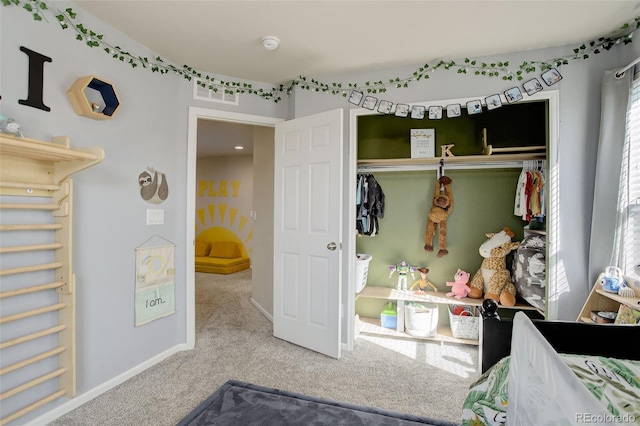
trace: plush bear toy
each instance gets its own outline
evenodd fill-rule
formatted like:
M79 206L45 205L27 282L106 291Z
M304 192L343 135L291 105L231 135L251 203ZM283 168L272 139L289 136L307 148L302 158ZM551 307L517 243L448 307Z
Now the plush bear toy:
M470 284L471 290L468 297L479 299L483 297L483 293L485 299L492 299L505 306L511 306L515 305L516 293L516 289L511 280L510 274L506 267L506 258L507 254L519 246L519 242L510 242L514 234L509 228L505 228L498 233L486 233L488 239L480 246L479 251L481 255L484 259L479 270L475 274Z
M437 256L442 257L448 254L446 246L446 221L453 209L453 197L451 189L451 184L452 180L446 176L442 176L437 180L434 191L433 204L429 212L425 236L425 244L424 249L429 252L433 251L433 240L436 230L436 225L439 225L439 236L438 240L439 250ZM444 186L444 194L441 193L441 186Z

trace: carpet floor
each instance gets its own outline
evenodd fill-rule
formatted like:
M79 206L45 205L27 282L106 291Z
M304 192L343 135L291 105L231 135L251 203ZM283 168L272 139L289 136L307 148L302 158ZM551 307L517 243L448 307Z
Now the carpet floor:
M338 401L456 422L460 422L463 402L470 384L479 377L477 347L406 339L395 339L360 335L352 352L343 351L341 359L336 360L273 337L272 324L251 304L251 269L230 275L196 273L196 349L176 354L52 422L51 426L83 426L87 425L116 426L173 426L204 401L228 380L235 380Z

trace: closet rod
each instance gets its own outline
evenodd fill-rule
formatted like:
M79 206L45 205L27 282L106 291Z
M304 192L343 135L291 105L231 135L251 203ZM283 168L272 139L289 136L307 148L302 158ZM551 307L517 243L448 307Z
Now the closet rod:
M60 368L45 375L39 377L21 385L11 389L1 394L0 395L0 401L24 391L54 378L58 377L66 372L68 370L65 368Z
M59 325L54 327L53 327L26 335L10 340L0 343L0 350L33 340L42 337L52 334L58 333L68 328L66 325Z
M0 324L2 324L34 316L63 309L67 306L65 303L57 303L59 304L49 305L44 307L33 309L29 311L25 311L17 314L1 317L0 318Z
M48 403L65 395L67 392L64 388L34 403L19 410L4 418L0 419L0 426L3 426L20 417Z
M52 263L33 265L27 266L0 270L0 276L10 275L22 273L33 272L46 270L57 269L62 267L65 265L61 262L54 262Z
M0 299L8 297L12 297L27 294L54 289L62 287L65 283L61 281L55 282L34 286L0 292Z
M391 165L369 166L363 166L357 167L357 173L380 172L409 171L423 171L438 170L439 166L438 164L428 165ZM457 170L466 170L485 169L489 168L493 169L508 168L522 168L522 161L510 162L475 162L471 164L449 163L445 162L444 167L448 170L456 169Z
M63 352L67 349L66 346L58 346L58 347L48 351L39 354L27 359L17 362L13 364L0 369L0 376L11 372L53 356L55 356Z
M18 246L6 247L0 247L0 254L11 253L23 252L28 251L33 251L52 250L59 249L64 246L60 243L51 243L47 244L27 245Z

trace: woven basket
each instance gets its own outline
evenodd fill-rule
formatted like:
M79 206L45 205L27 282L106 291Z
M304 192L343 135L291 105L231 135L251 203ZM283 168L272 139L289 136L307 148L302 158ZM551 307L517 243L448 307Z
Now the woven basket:
M480 317L471 315L472 316L455 315L452 313L453 305L450 305L448 311L452 334L455 338L470 339L478 340L479 334L479 325Z

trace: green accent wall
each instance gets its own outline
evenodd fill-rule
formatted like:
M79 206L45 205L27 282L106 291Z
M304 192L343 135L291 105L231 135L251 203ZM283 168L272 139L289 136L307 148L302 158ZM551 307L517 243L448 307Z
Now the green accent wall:
M402 258L415 267L425 266L430 269L427 277L441 291L449 291L445 281L452 281L458 267L474 275L483 261L478 251L480 246L486 239L485 233L501 231L506 225L515 232L514 242L522 239L524 222L513 213L516 186L521 169L491 169L487 170L445 170L445 174L453 179L451 185L454 198L454 208L447 221L447 248L450 254L437 258L438 245L437 232L433 242L434 252L428 252L424 250L427 215L431 206L436 178L436 171L402 172L381 172L373 174L385 193L385 216L378 221L380 230L377 236L357 236L356 245L357 253L365 253L374 256L369 265L367 285L395 287L397 283L397 273L389 280L389 266L397 264ZM363 298L357 300L356 311L360 315L377 317L381 302ZM364 311L367 302L374 303L374 312ZM420 277L416 272L416 278L407 280L409 287Z
M447 170L445 161L444 174L451 178L454 201L454 208L447 222L447 247L450 254L437 258L438 247L437 232L433 242L434 252L424 251L427 215L431 207L437 176L437 171L386 171L373 173L385 193L385 215L379 222L380 233L375 237L361 236L356 239L356 251L374 256L369 265L367 285L395 287L397 283L397 273L389 279L389 266L403 259L413 266L429 268L428 278L442 292L450 291L445 282L452 281L458 268L465 270L473 276L483 262L478 249L486 239L485 233L498 232L507 226L515 232L514 242L523 239L523 227L526 223L513 214L516 188L521 169L499 169ZM410 158L410 128L435 128L436 142L436 156L440 156L440 145L454 143L453 153L457 156L466 155L482 155L481 128L488 128L489 144L500 146L547 145L547 106L545 102L531 102L505 106L473 116L467 116L463 107L463 116L450 119L433 120L415 120L387 115L360 116L358 120L358 159L394 158ZM356 313L364 317L378 317L386 301L359 297L356 301ZM446 319L446 305L441 305L440 320ZM409 288L420 276L416 272L414 280L409 276L407 281Z
M441 120L418 120L390 115L367 115L358 117L358 159L410 158L411 149L410 142L410 129L418 129L422 128L435 129L436 148L435 152L436 158L441 155L441 145L456 144L452 151L456 156L475 155L482 155L482 129L486 127L488 143L494 147L535 146L545 146L547 142L547 101L525 102L508 105L489 111L484 108L482 113L468 116L462 107L462 117L446 118L446 107Z

